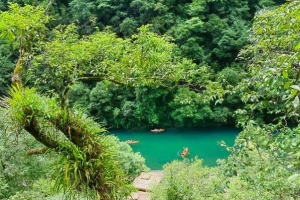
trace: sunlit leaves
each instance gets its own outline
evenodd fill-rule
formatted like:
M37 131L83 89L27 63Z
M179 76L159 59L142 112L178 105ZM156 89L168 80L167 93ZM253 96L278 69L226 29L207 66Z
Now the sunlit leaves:
M50 72L49 74L44 74L45 78L52 81L54 85L59 85L71 83L84 77L97 78L100 80L107 80L123 84L136 85L151 85L155 83L168 82L177 82L181 79L189 79L194 66L193 62L186 60L182 60L173 56L174 43L169 42L169 38L163 36L159 36L149 31L147 26L139 28L139 34L132 36L131 40L125 40L118 38L111 31L98 32L92 35L81 38L76 35L75 26L71 26L65 27L59 27L55 32L55 37L52 41L44 43L44 53L37 58L37 65L47 65L46 70ZM56 77L55 81L51 78Z
M196 159L193 161L186 160L182 161L174 161L164 166L163 182L155 187L153 192L151 196L155 199L160 200L198 199L206 199L212 196L212 192L214 189L216 194L218 189L214 188L214 184L220 183L221 179L217 180L217 176L213 175L214 171L206 167L202 166L202 160ZM210 182L207 182L209 178Z
M44 13L44 9L40 7L35 7L27 5L21 8L18 4L10 4L9 8L9 12L7 11L1 13L0 20L0 36L5 39L9 42L13 44L16 48L27 49L34 45L31 43L45 37L44 33L46 29L45 24L49 21L49 17Z
M169 103L172 110L171 115L173 119L177 121L178 126L186 125L187 126L194 126L197 124L203 124L207 121L212 118L213 114L208 102L202 97L204 96L193 91L191 91L186 88L180 88L177 92L174 97L174 100Z
M295 50L299 42L299 22L300 5L298 1L292 1L274 10L263 10L258 13L254 22L250 39L251 43L247 48L241 51L241 59L246 58L247 64L248 74L245 74L247 78L241 81L238 85L238 90L242 95L242 100L245 104L244 109L236 112L239 123L244 129L239 135L234 146L228 163L230 169L234 171L249 182L262 184L264 189L269 188L276 194L297 196L297 176L299 168L299 160L298 156L299 144L299 127L292 128L288 128L292 123L289 117L293 117L294 122L298 123L299 109L299 51ZM275 174L279 174L286 179L291 179L295 178L295 181L281 182L276 179L270 181ZM265 120L270 120L266 113L271 114L269 118L278 117L273 121L269 121L275 124L264 125ZM253 169L257 168L255 173L252 169L249 173L244 169L248 167ZM243 164L243 169L237 169Z
M293 102L294 109L295 107L296 109L299 105L299 98L300 97L296 96Z
M299 91L298 89L299 79L299 51L295 50L300 40L299 35L300 25L299 21L300 5L298 1L294 1L274 10L263 10L258 13L253 24L251 39L252 44L240 52L241 58L247 58L248 62L248 72L250 77L238 85L245 88L243 99L246 102L255 102L251 99L256 99L255 103L250 106L255 110L260 110L264 109L273 114L285 114L290 111L291 115L296 115L292 110L298 109L298 97L296 97ZM259 106L258 101L263 101L266 103ZM246 97L247 94L251 94Z

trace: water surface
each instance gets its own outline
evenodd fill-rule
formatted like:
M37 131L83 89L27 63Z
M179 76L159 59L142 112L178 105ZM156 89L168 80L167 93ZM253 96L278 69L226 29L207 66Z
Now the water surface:
M140 152L146 160L146 165L153 170L161 170L163 165L176 159L182 159L180 155L184 147L189 147L189 154L185 157L189 158L193 158L196 156L204 161L204 165L209 166L215 166L217 159L227 158L229 154L224 148L219 145L219 142L223 140L229 145L233 145L235 137L241 131L234 128L202 128L200 129L167 129L163 132L159 133L153 133L149 130L110 130L110 132L120 138L121 141L131 140L138 140L140 143L131 145L135 152Z

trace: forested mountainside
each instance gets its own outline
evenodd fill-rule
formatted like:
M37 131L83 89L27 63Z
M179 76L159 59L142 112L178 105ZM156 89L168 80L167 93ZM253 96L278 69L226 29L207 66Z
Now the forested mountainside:
M228 5L221 1L197 1L173 4L162 2L153 4L171 10L175 20L160 27L157 23L158 16L147 18L151 24L143 25L136 21L138 28L128 33L112 23L115 16L121 15L120 24L131 21L123 12L109 13L109 2L91 1L61 2L51 1L31 1L8 4L2 1L0 19L1 57L0 142L0 199L22 199L26 200L41 199L104 199L109 200L126 199L133 190L132 181L138 174L148 170L143 157L132 150L128 144L111 135L107 135L106 127L140 128L158 126L197 127L206 125L237 124L242 130L237 136L233 146L228 146L223 142L219 143L231 153L228 159L218 161L218 166L210 168L202 165L201 158L183 158L164 165L163 180L151 192L152 199L172 200L193 199L255 199L263 200L286 199L299 199L300 171L300 131L299 126L300 60L300 1L279 2L263 1L241 4L234 2ZM198 59L185 48L193 44L195 35L200 37L199 45L203 50L204 59ZM106 21L97 16L99 10L106 11ZM110 8L123 8L124 4L117 3ZM243 28L247 31L231 31L236 26ZM136 3L125 8L138 8ZM230 37L237 33L245 37ZM137 11L130 13L140 18ZM206 41L211 46L201 46ZM245 22L234 20L234 16ZM233 45L222 45L226 41ZM160 19L170 19L165 15Z
M181 81L175 84L164 86L141 85L134 88L109 82L84 81L72 86L70 102L86 110L92 116L96 117L98 121L110 127L121 128L179 127L197 127L202 126L235 125L236 119L233 115L235 110L244 106L238 93L226 94L218 103L207 101L204 93L207 89L208 82L218 82L224 89L236 85L245 77L243 63L237 56L239 51L249 43L248 37L255 13L264 8L272 8L282 4L284 0L261 0L223 1L219 0L171 1L108 1L81 0L67 1L11 1L22 5L26 4L48 6L47 13L52 16L47 26L50 30L60 24L75 24L81 36L91 34L98 30L109 30L125 40L138 33L138 28L149 23L149 30L160 35L164 34L170 37L169 40L176 44L170 53L174 56L184 57L191 60L195 64L194 69L199 70L200 78L192 82ZM11 46L2 41L1 50L1 77L0 81L1 93L3 95L10 82L11 71L18 58L18 52ZM50 91L54 88L37 77L34 83L29 81L32 85L38 82L45 91ZM264 121L271 121L275 116L262 112L256 114ZM2 1L0 9L4 11L8 9L8 1ZM218 89L207 92L210 96L218 96ZM41 74L38 70L33 74Z

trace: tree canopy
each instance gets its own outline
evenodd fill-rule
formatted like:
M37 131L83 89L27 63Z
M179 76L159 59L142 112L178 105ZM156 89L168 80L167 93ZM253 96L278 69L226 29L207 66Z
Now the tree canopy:
M233 147L228 147L224 142L220 142L230 153L229 158L219 162L218 166L209 170L197 159L190 161L186 160L182 162L175 161L165 166L166 179L153 190L154 198L161 199L289 199L299 199L300 168L299 161L299 127L298 123L299 107L299 40L299 23L300 5L299 1L292 1L275 9L267 9L257 13L252 27L250 39L251 43L240 52L239 59L243 60L247 69L244 75L244 79L239 82L237 86L227 91L240 95L246 106L236 111L238 122L243 129L237 137ZM191 177L190 174L197 174L197 178ZM271 119L267 118L273 115Z
M94 79L131 86L175 83L181 81L187 82L197 76L191 61L177 57L172 53L173 45L165 37L157 35L149 31L147 27L141 27L139 34L135 35L130 39L125 40L118 38L111 32L96 32L92 35L81 37L76 33L75 25L59 26L51 32L48 32L49 37L38 37L44 33L47 21L48 17L43 8L26 5L22 7L16 4L11 4L8 11L2 12L0 18L0 35L9 43L19 50L19 58L15 68L12 80L14 84L11 88L8 97L4 98L1 104L8 110L5 120L9 121L11 130L18 133L24 129L38 141L45 145L45 148L31 151L40 153L51 149L58 153L60 159L59 164L55 173L57 180L58 187L63 187L68 194L74 190L79 191L87 191L98 198L111 199L128 195L131 190L130 181L125 171L120 168L116 159L118 152L113 141L103 135L105 129L81 112L71 107L68 103L68 93L71 86L78 81ZM28 88L23 80L24 76L28 82L35 76L33 72L37 68L44 69L40 80L36 79L35 87L42 89L40 83L46 84L53 90L52 97L42 95L34 88ZM22 16L23 23L11 23L8 19L14 19ZM35 37L27 37L31 33Z
M275 10L263 10L257 14L252 30L252 34L250 38L251 44L246 48L240 52L239 58L248 61L246 75L248 77L241 82L238 88L243 91L242 100L247 104L245 108L250 112L265 112L277 116L281 120L297 119L299 102L299 50L299 3L296 1L284 5Z
M243 129L232 148L222 143L232 154L215 169L202 168L200 160L177 162L166 166L165 192L158 189L154 194L169 199L196 198L234 199L247 194L256 199L261 195L265 199L284 198L299 198L299 127L297 127L299 111L299 19L299 1L292 1L277 8L262 10L256 13L251 30L247 31L250 26L249 18L262 6L279 4L279 1L250 1L196 1L138 2L92 1L50 1L37 6L29 5L10 4L0 15L0 35L4 50L11 49L11 53L1 53L1 60L5 65L4 77L9 79L9 72L15 62L10 90L1 100L1 114L5 113L1 122L1 134L12 133L17 137L29 134L42 145L29 150L27 154L54 153L57 157L53 174L58 190L63 189L66 195L79 195L103 199L116 199L126 196L132 191L131 180L136 174L147 169L141 156L133 153L127 145L105 134L105 128L85 112L100 118L101 122L114 123L114 127L153 126L158 124L186 126L197 126L216 122L226 124L234 115ZM0 159L4 178L0 177L0 197L10 193L7 185L17 185L4 170L8 166L5 155ZM193 177L182 178L172 175L180 168L184 177L191 169L200 177L200 181L189 182ZM212 181L200 194L197 189L206 180ZM245 62L245 70L234 61L239 51L238 60ZM64 18L68 10L74 18ZM191 188L181 187L195 183ZM238 193L245 188L245 194ZM250 41L245 41L249 34ZM32 158L32 163L39 163Z

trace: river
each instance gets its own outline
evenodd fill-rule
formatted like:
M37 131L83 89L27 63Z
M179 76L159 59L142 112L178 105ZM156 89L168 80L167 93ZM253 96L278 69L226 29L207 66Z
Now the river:
M111 133L118 137L121 141L132 140L136 140L140 143L131 145L135 153L136 152L140 152L142 156L146 159L146 165L153 170L161 170L163 165L176 159L182 159L180 155L185 147L189 147L189 152L185 158L193 158L196 156L201 159L203 159L203 164L207 166L215 166L217 159L227 158L229 154L224 148L219 145L219 142L223 140L230 146L232 146L235 138L240 131L240 129L223 127L219 127L217 128L208 128L186 129L167 129L163 132L158 133L154 133L149 130L110 130Z

